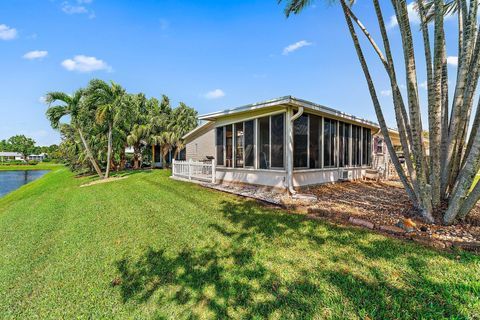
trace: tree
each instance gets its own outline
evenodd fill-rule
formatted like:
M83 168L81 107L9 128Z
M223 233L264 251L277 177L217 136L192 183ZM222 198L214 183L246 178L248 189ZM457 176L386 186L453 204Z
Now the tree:
M353 11L353 1L339 0L354 47L365 77L382 133L385 139L394 166L411 200L427 221L433 222L432 212L442 210L442 203L448 203L442 219L445 224L451 224L457 219L464 219L480 198L480 187L479 183L470 192L475 176L480 168L480 109L478 105L473 120L469 119L472 114L474 96L480 72L480 34L477 21L478 2L463 0L416 0L415 4L421 21L421 29L424 45L428 98L428 133L430 157L427 162L418 90L417 73L411 26L409 20L406 0L392 0L391 3L400 29L407 88L407 101L404 102L399 89L395 66L379 0L372 0L383 44L383 51ZM357 29L363 34L378 56L390 80L395 117L407 166L407 173L401 166L390 139L382 108L378 100L375 86L357 34ZM446 15L457 11L458 19L458 70L452 105L449 107L448 79L445 35L443 23ZM307 0L287 0L285 11L286 15L297 14L314 1ZM433 41L430 40L429 24L433 24ZM473 122L470 134L467 134L470 122Z
M182 102L180 102L179 106L173 110L171 118L167 127L169 131L173 132L172 138L175 149L174 154L174 158L176 158L178 154L185 146L184 146L182 137L187 133L197 127L198 123L197 118L198 114L196 110L188 106Z
M5 143L9 146L6 148L13 152L17 152L23 155L24 159L26 159L28 155L33 153L35 149L35 142L34 140L23 135L17 135L10 137Z
M119 85L112 81L111 81L110 85L102 80L95 79L90 81L88 88L86 90L88 104L96 106L96 120L98 124L102 124L106 128L107 134L107 159L106 170L104 178L108 178L110 173L113 141L112 136L114 127L120 120L120 110L123 106L122 101L125 95L125 90Z
M102 177L102 172L98 164L84 135L82 125L81 116L83 111L82 100L84 92L81 90L77 90L72 96L62 92L49 92L46 96L46 100L49 105L46 114L51 124L54 129L59 129L61 125L60 120L66 116L70 116L70 126L77 131L87 155L88 158L91 164L99 176ZM61 105L51 106L56 102L61 102Z

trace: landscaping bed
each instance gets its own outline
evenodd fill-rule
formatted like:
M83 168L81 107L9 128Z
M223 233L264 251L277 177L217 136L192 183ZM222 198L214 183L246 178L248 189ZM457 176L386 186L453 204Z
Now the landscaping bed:
M420 220L400 183L395 181L374 182L366 181L356 181L310 187L303 191L316 195L318 200L308 207L308 215L312 218L320 217L339 222L346 222L401 237L407 238L421 243L439 248L448 248L454 246L480 253L480 209L478 205L466 220L451 226L446 226L439 224L427 224ZM405 222L413 222L412 231L408 233L403 227Z

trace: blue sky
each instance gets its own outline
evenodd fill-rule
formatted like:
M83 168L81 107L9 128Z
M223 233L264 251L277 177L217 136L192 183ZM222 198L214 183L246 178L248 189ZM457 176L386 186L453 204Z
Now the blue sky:
M286 95L291 95L319 103L372 120L376 119L366 85L339 7L320 1L300 15L286 19L276 0L169 1L155 0L130 1L124 0L1 0L0 6L0 140L21 133L33 137L40 146L59 142L59 134L51 129L44 115L47 107L42 102L42 97L46 92L56 90L69 92L86 85L91 78L117 81L131 93L144 92L148 97L167 94L175 105L180 100L197 109L200 114ZM395 126L388 82L384 71L369 47L365 54L370 62L380 98L390 125ZM393 13L389 5L384 5L384 12L398 66L399 77L403 77L399 31L391 17ZM380 41L370 1L360 0L354 8L360 18ZM451 74L455 73L456 40L455 35L456 19L451 18L446 21L447 43ZM415 30L415 35L420 84L425 80L421 34ZM420 87L420 95L425 99L425 89ZM412 13L411 20L415 23L416 17Z

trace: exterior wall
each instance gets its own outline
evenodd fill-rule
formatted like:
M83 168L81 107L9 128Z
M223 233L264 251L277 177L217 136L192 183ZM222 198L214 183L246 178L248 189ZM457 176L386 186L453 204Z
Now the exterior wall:
M244 169L235 169L220 167L216 167L216 178L218 182L226 184L233 184L237 183L242 184L248 184L278 188L282 189L286 188L286 172L282 170L266 170Z
M340 171L347 170L353 172L353 179L361 179L365 174L366 168L334 168L332 169L303 170L298 170L293 172L293 181L294 187L301 187L311 185L330 183L339 181Z
M208 130L209 131L186 144L186 161L191 159L195 161L200 161L205 160L207 156L211 157L215 157L215 129Z

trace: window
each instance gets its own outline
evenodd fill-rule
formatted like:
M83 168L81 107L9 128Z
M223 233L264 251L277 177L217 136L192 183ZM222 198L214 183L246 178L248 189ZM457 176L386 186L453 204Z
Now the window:
M284 165L284 113L272 116L271 117L271 167L276 168L282 168Z
M352 164L353 166L357 166L361 165L361 135L361 127L354 125L352 125Z
M313 169L314 168L321 168L320 156L321 136L320 132L321 124L321 117L313 115L309 115L309 146L310 150L309 153L309 167Z
M368 128L363 128L363 144L362 153L363 155L362 160L362 164L365 165L369 166L371 163L371 130Z
M384 153L383 149L384 141L384 140L378 137L376 137L375 140L375 152L379 154Z
M304 168L308 167L308 115L304 114L295 120L293 125L294 143L293 157L294 163L294 167L299 168Z
M335 166L336 156L335 143L337 132L337 121L329 119L324 119L324 167L331 167Z
M226 138L226 164L224 164L228 167L232 167L233 155L233 134L232 125L227 125L226 128L226 134L225 132Z
M243 168L244 160L243 158L244 154L244 133L243 122L241 122L235 124L235 167L238 168Z
M351 138L350 140L351 125L346 123L340 122L339 125L339 166L341 167L345 167L350 166L350 152Z
M220 127L216 128L216 157L217 165L219 165L223 166L224 164L224 127Z
M270 167L270 117L264 117L259 119L258 118L259 134L259 167L262 169L266 169Z
M253 167L254 165L254 120L250 120L252 121L246 121L244 124L244 133L245 153L245 167Z

